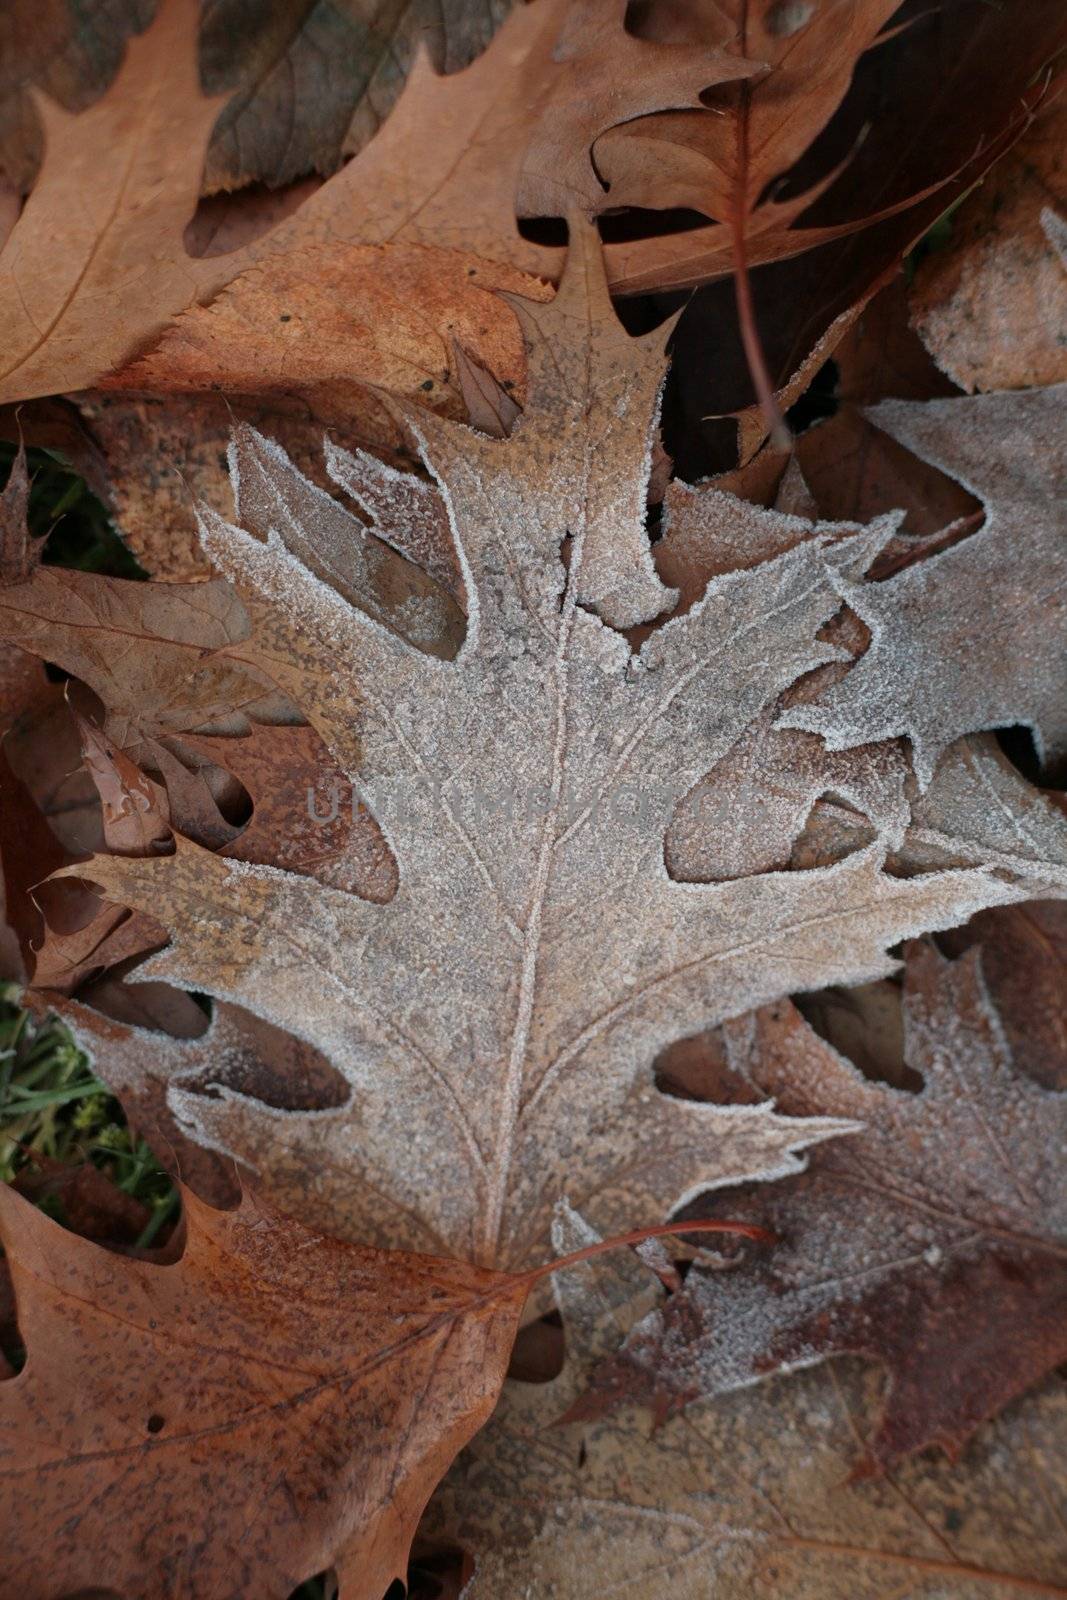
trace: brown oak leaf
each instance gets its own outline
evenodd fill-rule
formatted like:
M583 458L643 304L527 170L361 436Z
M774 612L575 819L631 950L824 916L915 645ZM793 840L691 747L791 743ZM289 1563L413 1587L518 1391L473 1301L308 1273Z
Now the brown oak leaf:
M941 368L966 392L1046 385L1067 381L1067 260L1056 242L1056 219L1067 213L1067 163L1063 154L1067 130L1067 98L1061 85L1017 144L953 217L948 240L922 262L908 294L913 324Z
M457 1451L489 1415L502 1381L527 1282L449 1261L340 1244L275 1213L249 1194L235 1211L215 1211L185 1193L187 1235L180 1259L170 1265L124 1259L65 1232L9 1189L0 1187L0 1228L11 1269L27 1366L0 1384L0 1473L25 1513L6 1525L4 1591L45 1599L106 1583L132 1595L286 1599L294 1587L333 1563L348 1597L376 1600L405 1571L410 1542L425 1502Z

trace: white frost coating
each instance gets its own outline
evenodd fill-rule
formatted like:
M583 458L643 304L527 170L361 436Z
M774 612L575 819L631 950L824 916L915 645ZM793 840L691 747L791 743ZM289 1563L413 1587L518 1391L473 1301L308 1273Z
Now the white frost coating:
M1067 1200L1060 1157L1067 1146L1067 1095L1047 1091L1013 1069L1009 1047L981 976L977 951L952 964L929 946L909 958L905 996L905 1058L924 1078L917 1095L870 1081L809 1029L789 1006L725 1027L729 1064L762 1091L782 1097L793 1110L813 1105L864 1124L855 1138L836 1143L820 1159L809 1191L783 1193L780 1219L785 1238L760 1270L730 1276L694 1269L686 1279L684 1315L676 1301L670 1318L657 1311L634 1329L628 1360L647 1370L661 1390L690 1395L723 1393L757 1381L773 1354L775 1371L791 1370L841 1349L865 1348L862 1306L871 1296L888 1296L880 1312L870 1313L871 1338L891 1309L893 1284L904 1278L911 1286L911 1317L925 1300L935 1304L940 1280L989 1251L1049 1250L1049 1267L1062 1255L1067 1231ZM819 1343L805 1347L805 1330L819 1330Z
M882 847L860 851L826 871L761 873L712 885L676 883L664 867L664 836L676 805L800 676L848 656L817 636L840 607L839 585L864 570L890 528L820 532L755 567L717 576L689 612L652 633L638 655L580 603L601 511L596 475L624 466L643 497L644 418L620 426L592 397L614 392L624 347L571 326L600 304L603 269L587 251L574 251L554 305L525 312L533 324L528 406L509 439L492 440L425 412L417 423L448 514L470 604L467 636L454 662L429 658L315 576L272 530L267 543L202 512L205 546L240 585L269 602L269 658L373 811L400 865L397 896L380 906L268 867L244 867L184 844L166 861L100 859L92 873L117 900L150 909L175 935L156 967L178 982L224 995L316 1045L352 1085L351 1104L331 1116L264 1113L236 1098L180 1106L203 1138L267 1174L279 1202L337 1232L507 1265L543 1259L553 1205L563 1193L604 1233L659 1219L697 1190L796 1170L802 1149L851 1125L839 1119L792 1119L770 1109L686 1103L657 1093L650 1064L665 1045L790 991L871 978L888 971L887 945L1022 893L980 868L904 879L885 874ZM647 380L647 351L636 352L635 394Z
M1047 239L1059 257L1062 264L1067 268L1067 220L1051 207L1046 205L1040 213L1040 222Z
M555 1277L564 1325L566 1360L562 1373L550 1383L507 1382L494 1415L458 1459L428 1508L426 1537L462 1545L476 1560L464 1600L832 1600L934 1599L977 1600L1002 1567L1005 1547L1018 1552L1005 1593L1032 1572L1034 1591L1054 1591L1062 1561L1062 1528L1055 1511L1067 1407L1067 1391L1055 1383L1025 1398L987 1427L959 1462L932 1451L894 1471L893 1479L854 1479L864 1441L856 1420L869 1418L879 1402L880 1374L856 1362L840 1362L689 1405L684 1416L656 1425L643 1408L625 1407L598 1421L561 1422L605 1348L631 1311L616 1298L616 1274L624 1263L614 1253ZM725 1298L742 1275L726 1273Z
M1067 816L1042 793L1020 777L991 735L979 735L951 746L939 763L930 788L913 804L906 851L912 863L925 867L958 864L961 860L992 865L1033 882L1033 895L1067 896Z
M462 633L462 615L447 593L419 567L401 558L340 504L298 472L281 447L245 423L236 428L228 452L238 522L265 538L275 537L310 571L343 597L389 628L436 654L454 654Z
M376 535L429 573L462 604L464 598L462 580L446 512L435 485L408 472L400 472L363 451L348 452L327 437L324 447L326 468L331 478L351 496L370 519Z
M881 583L842 583L842 595L873 632L870 648L846 678L826 691L818 704L789 708L778 726L818 732L835 751L904 734L911 740L920 786L928 787L940 752L962 734L1014 724L1031 726L1043 757L1055 759L1067 751L1067 487L1062 440L1067 384L1043 390L999 393L924 403L888 402L872 410L870 419L917 455L955 477L986 504L986 523L976 534Z

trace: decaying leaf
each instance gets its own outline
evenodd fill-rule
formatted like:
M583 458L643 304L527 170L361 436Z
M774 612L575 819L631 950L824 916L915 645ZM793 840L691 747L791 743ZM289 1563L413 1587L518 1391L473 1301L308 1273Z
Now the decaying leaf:
M838 609L842 573L858 579L889 534L889 526L805 530L810 536L711 579L698 603L651 634L637 654L588 607L629 622L658 611L671 597L655 576L641 520L657 383L653 364L660 337L628 344L609 319L603 276L588 232L576 226L569 268L554 302L524 310L530 339L528 401L509 438L496 440L424 415L416 424L446 505L467 594L467 636L454 662L417 650L319 578L328 526L276 452L259 452L278 499L255 515L261 538L203 512L205 548L268 618L257 658L305 712L389 839L400 870L397 894L383 907L268 868L224 860L179 838L174 856L133 861L100 856L78 870L113 900L163 918L175 943L144 972L227 998L315 1044L353 1085L350 1105L317 1119L280 1115L227 1095L181 1108L200 1138L243 1159L287 1205L311 1209L337 1233L424 1244L482 1262L523 1263L539 1248L555 1199L568 1190L605 1230L655 1218L702 1189L792 1169L798 1147L840 1130L841 1123L783 1123L770 1111L682 1104L654 1091L650 1062L670 1040L804 985L865 980L890 970L888 944L1030 892L981 868L899 877L883 872L884 837L823 870L764 872L710 885L672 881L663 864L663 837L676 805L800 676L846 656L816 636Z
M0 1382L0 1474L25 1510L16 1523L6 1520L4 1588L30 1597L87 1590L101 1581L130 1595L288 1598L295 1586L333 1563L348 1596L376 1600L406 1569L409 1544L424 1504L455 1453L492 1411L527 1288L525 1281L434 1258L396 1255L331 1241L275 1213L247 1194L236 1211L218 1212L185 1194L187 1234L182 1257L171 1266L125 1259L67 1233L7 1188L0 1188L0 1226L12 1274L27 1363L21 1375Z
M788 1002L725 1025L728 1065L744 1080L794 1114L828 1113L853 1120L863 1129L822 1154L803 1178L732 1203L730 1210L778 1231L781 1244L766 1261L734 1273L692 1271L682 1292L634 1332L626 1349L600 1372L578 1413L592 1414L619 1397L644 1398L667 1410L694 1397L741 1387L763 1372L802 1365L848 1350L884 1360L891 1376L884 1417L870 1444L870 1463L880 1465L935 1442L955 1456L974 1428L1067 1357L1067 1218L1063 1211L1058 1157L1067 1129L1067 1096L1046 1091L1014 1069L1004 1034L983 983L976 951L952 964L929 946L913 949L907 963L904 998L904 1061L922 1080L918 1093L869 1080L818 1036Z
M3 365L0 369L0 396L7 400L86 386L101 374L117 366L139 340L198 295L220 286L231 273L215 259L196 262L185 251L181 235L195 208L205 147L222 100L201 95L194 54L185 45L199 9L192 0L165 0L154 26L131 42L117 78L103 98L77 116L39 95L35 103L45 129L47 151L41 175L0 253Z
M115 854L146 855L169 849L171 840L168 810L164 792L150 781L127 756L110 742L98 727L81 716L77 718L84 760L101 798L104 842Z
M206 194L259 182L274 189L314 171L325 175L368 140L395 101L417 48L429 49L438 67L451 72L465 65L486 43L508 8L505 0L479 6L411 0L399 7L376 0L355 0L347 6L308 7L287 1L251 12L228 0L203 16L199 66L205 89L232 96L213 133L207 153L203 187ZM82 109L100 95L112 77L129 34L145 24L144 10L133 0L111 5L105 16L70 11L64 0L20 1L10 9L10 37L5 39L4 97L0 102L0 170L18 189L27 189L40 159L39 134L25 86L37 85L69 110Z
M1067 1550L1063 1525L1065 1393L1056 1380L983 1428L955 1467L928 1456L906 1463L890 1477L857 1480L851 1471L864 1452L866 1430L879 1402L877 1375L854 1361L836 1362L706 1402L658 1428L632 1406L594 1424L558 1424L591 1362L615 1338L630 1308L585 1269L554 1275L567 1338L567 1365L554 1383L508 1383L494 1418L460 1457L431 1506L423 1536L462 1546L476 1558L470 1600L521 1600L534 1595L560 1600L595 1600L616 1590L641 1600L754 1600L889 1600L1016 1600L1020 1594L1058 1595ZM724 1275L736 1287L742 1274Z
M1001 7L876 0L509 0L327 4L114 0L99 19L44 0L32 48L0 44L0 433L20 445L0 504L1 972L72 1026L138 1136L185 1186L187 1218L158 1260L126 1259L145 1212L97 1173L30 1155L13 1187L46 1203L62 1191L114 1255L68 1235L0 1189L0 1476L9 1487L0 1590L26 1600L78 1595L280 1597L332 1564L345 1600L380 1600L419 1541L463 1551L447 1594L475 1599L998 1600L1063 1592L1064 1389L1049 1374L1067 1358L1067 1221L1058 1182L1064 1139L1067 808L1051 789L1066 753L1061 475L1054 306L1066 227L1052 196L1050 59L1064 27L1053 0L1033 0L1025 31ZM60 570L29 536L25 436L82 467L160 583ZM723 1203L752 1244L713 1252L646 1239L609 1274L588 1258L600 1236ZM1020 155L955 218L949 252L929 255L911 299L930 350L979 397L958 399L908 324L902 256L1038 112ZM576 1253L521 1334L505 1396L486 1429L529 1287L547 1295L549 1243ZM610 295L704 283L677 320L662 296L613 311ZM981 350L959 322L993 296L998 328ZM800 438L766 444L772 389ZM13 137L6 86L41 85ZM1019 228L974 235L1007 191ZM25 205L6 176L40 162ZM46 1120L83 1124L45 1087Z

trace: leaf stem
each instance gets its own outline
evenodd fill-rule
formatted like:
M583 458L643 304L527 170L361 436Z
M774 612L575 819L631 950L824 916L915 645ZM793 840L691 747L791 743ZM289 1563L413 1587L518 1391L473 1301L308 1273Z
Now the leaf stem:
M654 1238L681 1235L693 1232L711 1232L748 1238L763 1244L773 1245L778 1242L777 1235L757 1225L725 1220L699 1220L674 1222L638 1228L612 1238L599 1241L532 1269L519 1277L531 1284L543 1277L620 1247L638 1244Z

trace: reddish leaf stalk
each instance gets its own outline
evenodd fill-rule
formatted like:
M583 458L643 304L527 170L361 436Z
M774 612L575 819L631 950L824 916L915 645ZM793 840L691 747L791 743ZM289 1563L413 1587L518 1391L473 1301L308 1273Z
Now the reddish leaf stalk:
M792 445L792 436L778 404L758 330L747 261L746 230L748 211L748 175L750 87L745 81L739 85L735 203L731 209L730 223L733 249L734 284L740 334L748 368L758 400L766 421L772 445L778 450L789 450ZM741 54L747 54L747 4L741 11L740 40Z
M637 1244L653 1238L681 1235L694 1232L716 1233L744 1237L769 1246L777 1243L777 1235L757 1225L724 1220L699 1220L675 1222L638 1228L606 1240L602 1240L532 1269L522 1276L530 1283L559 1270L565 1269L620 1247Z

